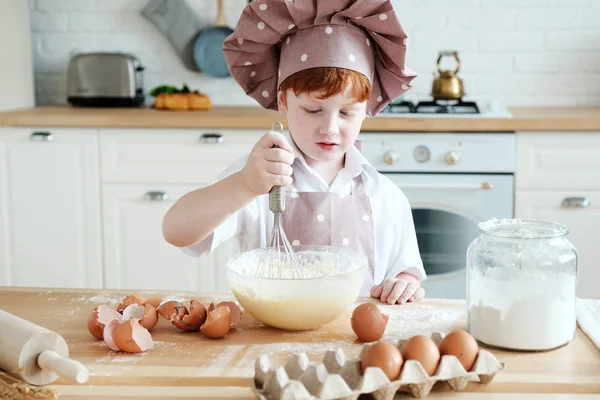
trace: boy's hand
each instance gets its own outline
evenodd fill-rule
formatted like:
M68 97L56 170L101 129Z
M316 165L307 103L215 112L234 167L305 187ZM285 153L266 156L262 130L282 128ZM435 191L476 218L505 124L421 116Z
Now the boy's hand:
M293 171L291 166L294 160L293 150L288 143L285 137L281 134L273 131L269 131L263 136L259 140L253 148L249 156L247 163L244 168L240 171L243 177L244 186L257 196L268 193L274 186L289 186L292 182L291 176ZM277 145L279 148L272 147Z
M424 297L424 290L416 278L406 277L400 274L395 278L386 278L381 285L373 286L370 293L372 297L379 298L382 302L390 304L402 304L408 301L412 302L420 299Z

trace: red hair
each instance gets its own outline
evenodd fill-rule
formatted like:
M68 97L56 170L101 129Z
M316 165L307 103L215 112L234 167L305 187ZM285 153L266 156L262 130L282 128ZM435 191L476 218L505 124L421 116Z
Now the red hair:
M302 93L319 92L319 99L326 99L343 92L348 84L351 84L351 89L350 96L357 102L362 102L368 100L371 95L371 85L366 76L358 72L348 69L332 67L319 67L302 70L291 75L281 83L280 88L284 93L289 89L293 90L294 94L297 96ZM284 96L284 103L286 99Z

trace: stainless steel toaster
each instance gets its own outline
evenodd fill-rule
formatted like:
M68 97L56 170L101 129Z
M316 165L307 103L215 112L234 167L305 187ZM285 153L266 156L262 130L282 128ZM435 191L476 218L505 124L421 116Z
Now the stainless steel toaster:
M105 107L134 107L143 105L145 100L142 73L144 69L138 59L131 54L112 52L93 52L89 53L80 53L72 56L69 62L67 78L67 101L74 106Z

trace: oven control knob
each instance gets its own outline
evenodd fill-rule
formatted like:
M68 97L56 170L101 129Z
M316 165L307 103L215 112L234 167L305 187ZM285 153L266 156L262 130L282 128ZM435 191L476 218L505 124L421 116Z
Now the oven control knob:
M460 156L460 154L456 152L451 151L451 152L446 153L445 158L446 163L450 165L453 165L459 162Z
M384 153L383 158L384 162L389 165L392 165L398 162L399 158L399 154L397 151L393 150L389 150Z
M429 161L431 153L428 147L423 145L419 145L421 146L416 147L413 153L414 157L419 163L423 163Z

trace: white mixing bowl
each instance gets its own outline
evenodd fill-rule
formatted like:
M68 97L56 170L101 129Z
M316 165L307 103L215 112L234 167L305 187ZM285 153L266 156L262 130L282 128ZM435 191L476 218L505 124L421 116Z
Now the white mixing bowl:
M317 328L333 320L355 302L362 288L368 263L367 257L360 253L346 249L323 246L295 246L294 251L305 277L301 279L271 279L256 276L257 267L261 256L266 249L258 249L236 255L227 262L227 278L234 295L244 309L257 319L273 327L294 331L309 330ZM322 275L318 277L308 277Z

